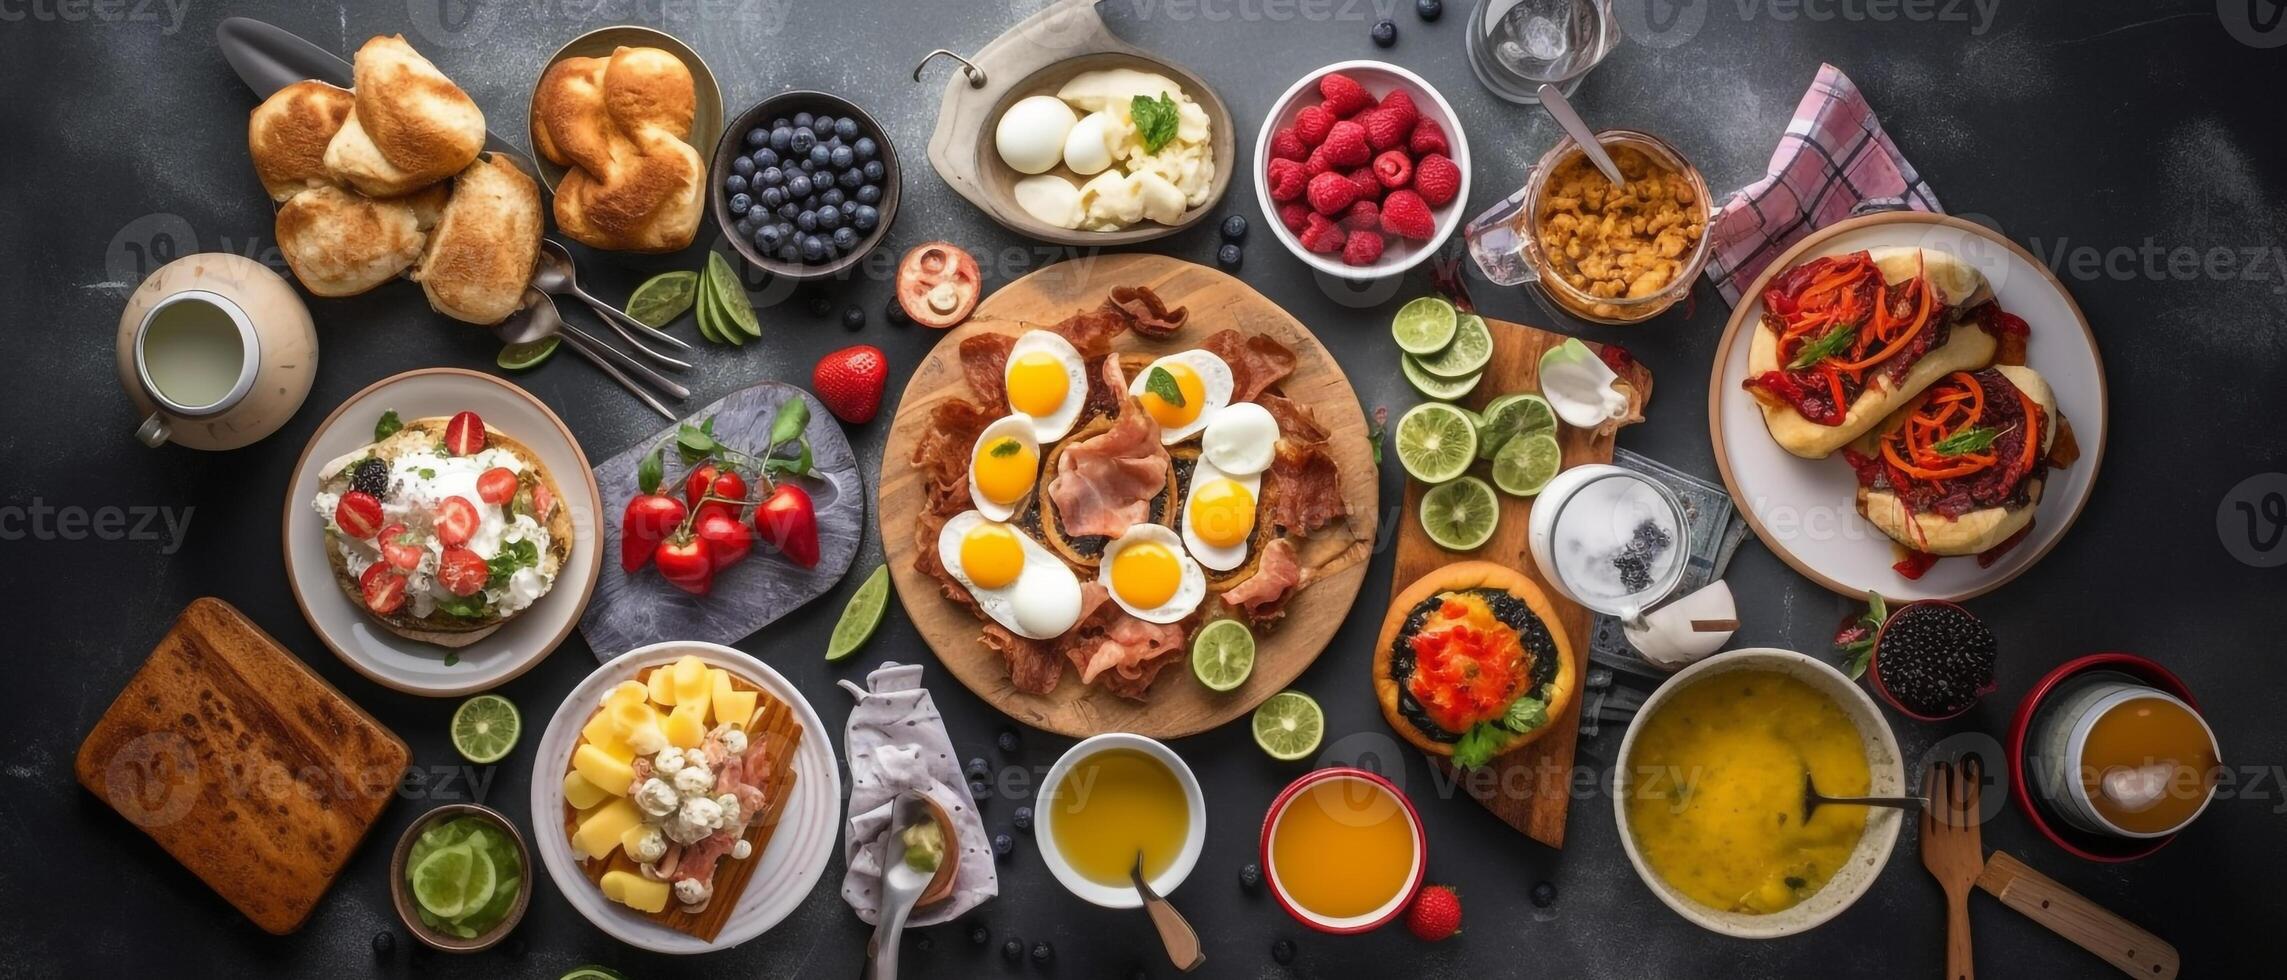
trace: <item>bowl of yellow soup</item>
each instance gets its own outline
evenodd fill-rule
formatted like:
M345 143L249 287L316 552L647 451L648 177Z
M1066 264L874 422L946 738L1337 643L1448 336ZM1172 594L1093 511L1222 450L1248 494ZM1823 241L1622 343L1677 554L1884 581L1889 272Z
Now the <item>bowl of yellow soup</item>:
M1143 903L1129 876L1138 852L1143 854L1145 878L1157 894L1170 894L1187 878L1203 848L1206 827L1203 795L1193 772L1169 747L1145 736L1110 732L1082 740L1055 762L1043 781L1034 807L1035 834L1045 863L1057 880L1077 897L1104 908L1137 908Z
M1900 829L1901 811L1827 803L1804 821L1803 787L1806 771L1824 796L1904 796L1905 780L1898 744L1875 704L1858 686L1825 662L1791 651L1756 647L1719 654L1685 669L1652 693L1629 726L1616 769L1615 813L1624 849L1641 878L1667 906L1705 929L1740 938L1774 938L1806 931L1838 915L1870 888L1889 858Z

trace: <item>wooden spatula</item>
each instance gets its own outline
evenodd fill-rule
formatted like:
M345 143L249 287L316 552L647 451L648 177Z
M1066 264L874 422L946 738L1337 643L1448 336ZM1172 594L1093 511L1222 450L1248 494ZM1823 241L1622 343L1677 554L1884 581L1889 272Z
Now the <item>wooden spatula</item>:
M1951 980L1972 980L1974 969L1967 904L1968 895L1985 863L1980 841L1978 804L1981 763L1972 755L1958 764L1942 760L1934 763L1925 780L1925 796L1930 800L1920 817L1920 849L1924 865L1943 888L1947 902L1947 977Z
M2173 980L2179 972L2180 960L2173 946L2034 870L2006 852L1992 852L1975 884L2007 905L2131 975L2156 980Z

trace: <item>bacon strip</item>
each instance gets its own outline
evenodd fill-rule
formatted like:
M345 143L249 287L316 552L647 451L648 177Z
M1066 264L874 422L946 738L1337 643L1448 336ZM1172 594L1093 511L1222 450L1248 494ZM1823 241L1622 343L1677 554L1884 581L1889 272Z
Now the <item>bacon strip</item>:
M1119 696L1141 701L1161 668L1181 655L1190 632L1188 623L1150 624L1130 615L1110 600L1106 588L1096 581L1083 584L1083 615L1073 628L1055 641L1055 649L1078 670L1083 683L1095 684Z
M958 352L965 378L980 401L987 405L1006 405L1005 378L1006 364L1016 339L1013 335L994 333L980 333L964 339L959 345Z
M1074 536L1101 535L1116 537L1135 524L1150 520L1151 501L1166 488L1170 457L1160 441L1160 426L1130 398L1109 430L1067 446L1057 459L1056 474L1046 486L1067 534ZM1126 385L1117 357L1105 360L1102 374L1107 385L1124 392Z
M1263 547L1255 573L1222 593L1222 601L1256 626L1268 625L1283 616L1286 602L1298 589L1304 574L1298 562L1295 547L1290 538L1280 537L1271 540Z
M1264 393L1257 400L1271 415L1278 425L1281 439L1300 445L1318 445L1327 442L1328 432L1316 419L1310 409L1280 394Z
M1341 494L1339 468L1319 446L1295 444L1281 439L1268 474L1277 493L1267 494L1269 517L1274 527L1288 534L1306 534L1325 526L1348 513Z
M985 408L958 398L949 398L932 406L929 425L916 442L908 461L922 474L926 511L948 517L969 508L967 483L970 452L983 429L998 416ZM932 534L924 551L934 551L934 538Z
M1160 298L1148 287L1121 286L1112 288L1107 305L1121 311L1130 321L1131 327L1141 334L1154 339L1166 339L1180 330L1187 321L1188 311L1183 306L1168 310Z
M982 641L985 646L1000 653L1007 665L1012 686L1022 692L1039 695L1051 694L1061 682L1062 665L1049 641L1035 640L1019 636L995 624L987 624L983 630Z
M1278 341L1265 335L1243 335L1235 329L1225 329L1207 337L1200 346L1228 363L1233 370L1234 388L1233 401L1251 401L1292 373L1298 363L1295 354Z

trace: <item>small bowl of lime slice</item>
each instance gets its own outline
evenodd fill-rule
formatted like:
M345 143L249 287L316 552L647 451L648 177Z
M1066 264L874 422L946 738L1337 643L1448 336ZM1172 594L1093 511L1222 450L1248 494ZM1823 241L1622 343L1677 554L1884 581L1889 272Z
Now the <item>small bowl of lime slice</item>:
M432 948L449 952L476 952L495 946L518 925L529 904L531 859L525 839L509 818L494 809L474 804L445 804L422 815L403 833L392 855L390 874L392 900L400 919L417 940Z

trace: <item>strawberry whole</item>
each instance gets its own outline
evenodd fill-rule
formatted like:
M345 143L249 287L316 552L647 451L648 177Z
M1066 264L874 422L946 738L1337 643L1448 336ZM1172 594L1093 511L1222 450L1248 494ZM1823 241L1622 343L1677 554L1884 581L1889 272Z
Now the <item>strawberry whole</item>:
M1446 885L1430 885L1421 889L1408 909L1405 919L1409 931L1420 940L1432 942L1444 940L1461 932L1461 904L1457 891Z
M857 345L824 355L813 371L813 391L830 412L845 422L858 425L870 422L878 412L886 383L888 367L886 357L879 348L871 345Z
M1272 132L1264 165L1264 187L1284 227L1295 236L1302 250L1337 257L1352 267L1372 267L1382 260L1393 239L1423 243L1436 236L1440 209L1459 204L1463 176L1443 127L1423 114L1413 95L1397 88L1377 99L1359 80L1341 72L1331 72L1317 79L1318 102L1297 109L1292 124Z

